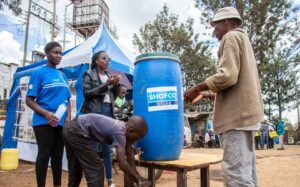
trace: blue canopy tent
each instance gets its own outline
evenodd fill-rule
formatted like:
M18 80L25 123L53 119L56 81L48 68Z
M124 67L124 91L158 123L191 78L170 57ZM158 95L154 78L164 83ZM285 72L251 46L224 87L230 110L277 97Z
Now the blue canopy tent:
M82 83L82 73L88 69L91 62L91 58L93 54L99 51L106 51L111 58L110 67L114 72L120 72L124 78L125 74L130 77L133 73L133 55L125 50L112 36L108 31L108 30L103 20L97 31L89 38L81 44L63 53L63 57L61 62L57 68L64 72L69 80L70 80L74 83L73 88L76 93L75 105L76 111L79 111L82 105L83 100ZM32 112L26 112L30 110L25 104L26 91L27 87L27 83L30 77L31 73L41 66L46 65L47 59L34 64L18 68L15 73L13 79L13 83L7 105L6 119L2 141L2 145L1 149L6 148L14 148L18 147L20 151L20 158L29 161L35 161L35 155L28 156L28 154L32 154L32 146L36 147L34 134L29 132L30 128L32 130L31 124ZM19 147L21 143L23 148Z

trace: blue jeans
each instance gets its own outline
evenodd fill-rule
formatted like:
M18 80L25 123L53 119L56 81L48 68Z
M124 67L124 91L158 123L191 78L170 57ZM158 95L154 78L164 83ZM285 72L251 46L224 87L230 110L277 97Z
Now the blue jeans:
M109 144L101 144L103 155L104 163L106 178L108 181L112 181L112 154L111 145ZM101 109L102 109L101 114L107 116L114 118L113 117L113 113L112 106L108 104L104 103Z
M269 140L268 134L269 133L263 133L262 143L264 146L265 144L268 149L268 143L269 145L268 138Z

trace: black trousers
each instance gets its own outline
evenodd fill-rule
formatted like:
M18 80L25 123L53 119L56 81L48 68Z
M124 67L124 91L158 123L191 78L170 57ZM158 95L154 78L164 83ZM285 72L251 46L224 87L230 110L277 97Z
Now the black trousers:
M80 183L82 176L83 171L86 178L89 187L104 187L104 169L103 162L100 158L95 148L95 142L88 137L80 128L77 119L77 117L64 126L63 132L63 136L65 143L67 156L68 160L69 178L69 182L68 187L78 187Z
M255 148L256 150L261 149L263 149L263 145L261 140L261 136L256 136L254 137L255 141Z
M270 139L270 135L268 138L269 138L268 143L268 148L270 149L274 148L274 141L271 137Z
M37 143L38 149L38 153L35 164L37 184L38 187L44 187L46 179L49 160L51 156L51 165L53 176L53 185L61 185L62 163L64 144L62 135L62 131L63 127L59 126L55 127L51 127L50 125L41 125L39 126L34 126L33 128L35 135Z

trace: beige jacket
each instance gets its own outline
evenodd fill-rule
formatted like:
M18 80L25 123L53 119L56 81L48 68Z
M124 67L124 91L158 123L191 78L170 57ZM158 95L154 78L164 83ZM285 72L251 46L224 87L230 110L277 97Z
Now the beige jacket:
M261 93L260 81L259 80L257 66L253 51L248 37L242 29L238 28L228 32L224 35L220 44L218 55L219 59L219 66L216 74L206 79L205 82L211 91L216 93L213 123L214 123L214 128L217 133L221 133L230 130L250 126L263 121L264 116L263 103Z

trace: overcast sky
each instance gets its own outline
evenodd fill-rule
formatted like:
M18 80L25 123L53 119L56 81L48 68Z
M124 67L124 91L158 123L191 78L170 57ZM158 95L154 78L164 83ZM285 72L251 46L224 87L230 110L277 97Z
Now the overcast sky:
M200 15L200 11L194 7L194 1L192 0L156 0L147 1L131 0L124 1L116 0L106 0L107 3L110 9L110 18L115 25L117 26L119 37L120 42L127 46L131 49L133 49L132 39L133 33L139 33L139 29L147 22L151 22L155 19L157 14L162 11L164 3L169 7L171 13L179 15L180 22L184 22L190 17L195 18L195 30L200 30L201 27L199 19Z
M124 1L122 0L105 0L109 7L110 11L110 21L117 27L117 31L119 38L119 42L131 52L135 51L133 47L132 40L133 33L138 33L140 27L141 27L146 23L154 20L156 16L162 9L165 2L170 9L170 13L178 14L180 22L185 22L189 16L195 19L195 30L200 30L201 26L199 21L200 11L194 7L194 0L178 0L174 1L168 0L153 0L149 1L131 0ZM13 24L20 24L22 19L13 17L9 11L0 13L0 19L5 21L9 26L0 25L0 40L1 44L0 49L1 56L4 56L6 60L10 61L21 60L23 55L23 50L25 26L10 26ZM27 57L30 58L30 51L34 49L41 50L46 43L50 41L50 26L46 23L37 19L36 17L31 16L29 41L31 42L29 48ZM65 5L71 4L69 0L57 0L57 12L59 23L61 29L55 40L61 41L63 37L63 25ZM67 40L69 41L66 45L66 49L71 48L75 45L74 40L74 35L69 29L67 32ZM51 4L46 4L44 0L36 0L33 2L37 2L47 7L51 6L50 10L52 11ZM23 1L22 9L27 11L28 1ZM68 6L68 15L69 17L72 11L72 6ZM77 38L77 43L84 41ZM5 38L5 42L1 41ZM10 32L13 35L9 35Z
M199 18L200 16L200 11L194 7L194 0L153 0L149 1L137 0L105 0L109 7L110 11L110 19L117 28L117 32L119 37L119 42L126 48L132 52L136 52L133 47L132 40L133 33L139 33L139 29L146 23L154 20L156 15L162 10L164 4L168 5L170 13L179 14L179 22L185 22L189 16L195 19L194 28L195 32L199 32L204 29L200 24ZM1 56L5 56L9 60L19 59L22 55L24 40L24 32L25 26L7 27L0 26L0 40L1 44L0 49ZM42 49L45 44L50 41L50 26L42 21L39 20L33 16L31 16L30 31L30 42L29 51L33 49ZM58 41L62 41L63 35L63 22L65 5L70 4L70 0L57 0L57 14L59 18L58 21L61 29L56 39ZM66 44L66 49L74 47L74 35L69 29L67 32L67 41L71 41ZM52 10L51 4L45 4L45 0L35 0L34 2L42 3L46 7L50 7L51 12ZM20 21L15 18L10 18L10 24L20 24ZM27 11L27 1L23 1L22 8ZM68 6L68 15L70 15L72 11L72 6ZM212 39L209 35L204 38L202 35L202 39ZM300 0L296 0L294 4L300 4ZM4 32L4 30L12 34L12 36ZM78 36L76 44L84 40L78 40ZM1 16L0 13L0 19L3 20ZM4 38L6 42L2 42ZM26 56L30 57L30 53ZM17 42L21 45L16 45ZM216 48L213 52L216 53ZM5 36L9 35L9 37ZM13 54L11 58L11 54Z

